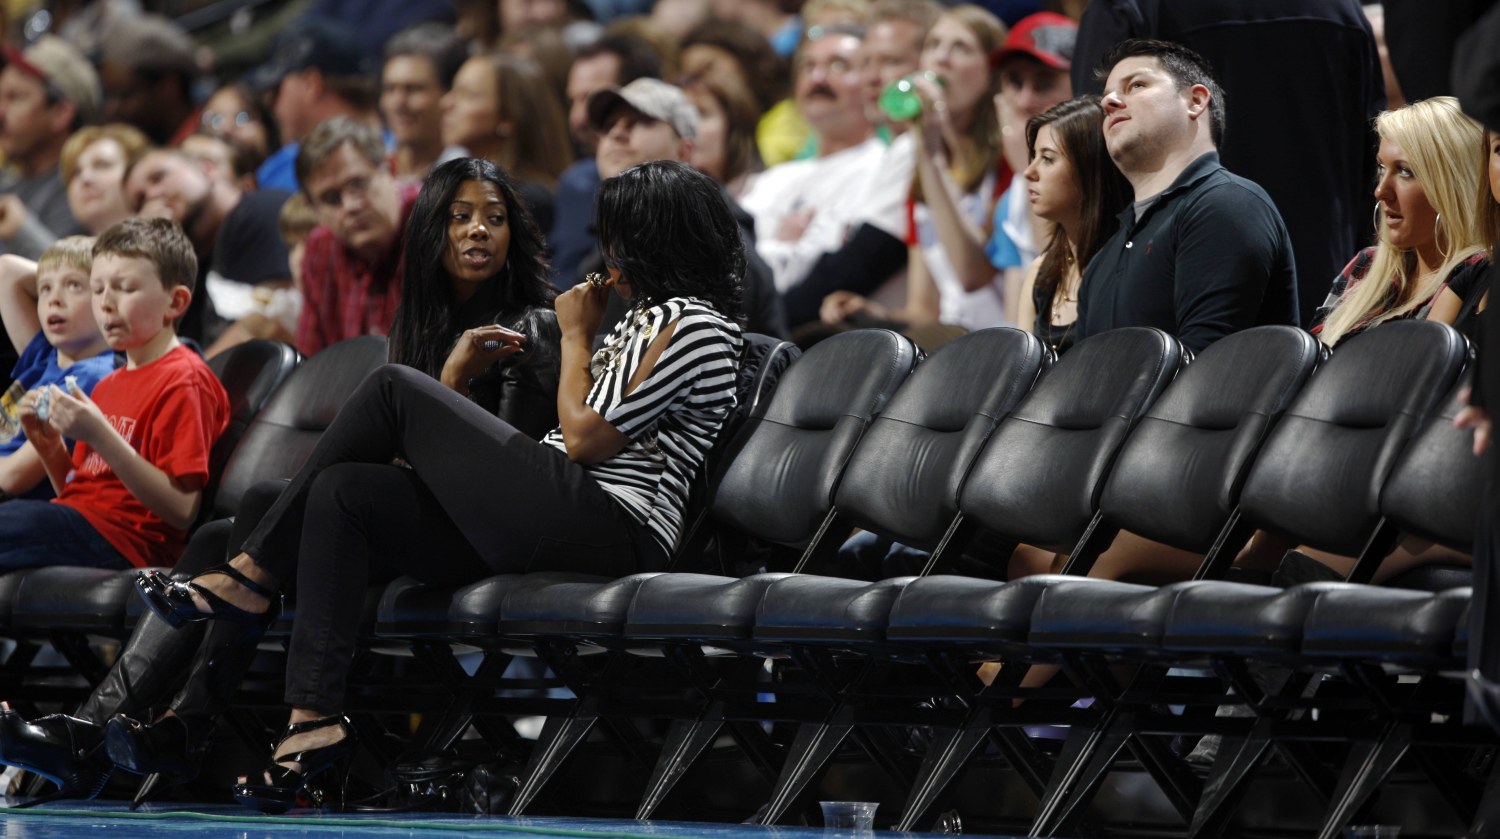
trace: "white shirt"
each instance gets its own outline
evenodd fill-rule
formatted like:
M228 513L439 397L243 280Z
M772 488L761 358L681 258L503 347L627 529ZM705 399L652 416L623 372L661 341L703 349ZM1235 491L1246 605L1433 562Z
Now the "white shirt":
M823 157L782 163L764 171L740 202L755 219L757 251L772 269L778 291L785 291L803 281L819 257L841 247L865 214L863 209L875 201L887 200L887 191L904 198L911 178L888 177L880 165L885 158L885 145L875 136L855 146ZM776 234L782 220L792 213L811 207L815 212L803 235L795 241L781 241Z
M996 272L990 283L975 291L966 291L940 242L928 206L918 203L914 212L919 247L927 270L939 293L939 318L942 323L963 327L971 331L989 327L1014 325L1004 309L1004 272ZM975 190L964 195L959 202L959 211L977 225L983 225L988 207L988 196L993 194L995 175L992 171L982 181Z

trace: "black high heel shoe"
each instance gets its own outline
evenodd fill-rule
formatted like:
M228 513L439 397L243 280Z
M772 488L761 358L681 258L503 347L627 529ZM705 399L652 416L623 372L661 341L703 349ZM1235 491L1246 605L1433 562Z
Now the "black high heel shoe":
M332 716L289 725L285 730L262 776L262 783L252 783L245 779L234 785L232 791L236 800L243 805L271 814L281 813L294 808L320 807L330 803L342 806L349 765L355 750L353 728L344 716ZM345 737L333 744L275 757L280 744L295 736L336 725L344 729ZM331 773L336 777L336 803L326 785L312 782ZM293 763L300 768L295 770L285 765Z
M145 776L132 799L129 810L135 811L162 781L170 785L188 782L197 776L214 727L212 719L173 714L149 725L120 714L105 725L103 743L105 754L117 769Z
M250 624L268 622L268 614L273 618L279 598L278 593L249 578L230 565L225 564L203 572L199 577L215 573L225 575L245 588L269 601L267 612L248 611L225 600L195 581L198 577L185 582L174 581L166 575L156 571L142 572L135 578L134 586L152 611L173 627L181 627L188 623L212 619L221 619ZM200 611L193 593L198 595L209 608L208 612Z
M67 798L76 799L92 799L102 791L113 767L104 757L100 747L104 727L72 716L53 714L28 722L17 712L7 707L0 711L0 763L18 767L46 778L58 786L57 792L20 806Z

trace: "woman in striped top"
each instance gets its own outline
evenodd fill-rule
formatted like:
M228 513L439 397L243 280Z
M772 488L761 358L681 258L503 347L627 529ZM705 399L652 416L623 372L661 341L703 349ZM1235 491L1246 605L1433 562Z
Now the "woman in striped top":
M735 222L715 182L683 163L660 161L634 167L600 185L596 223L611 276L578 285L555 300L562 341L562 372L558 395L559 425L540 444L429 377L407 367L390 365L373 372L339 413L311 457L230 563L185 583L145 577L139 584L153 609L175 624L202 619L259 620L295 573L298 604L288 662L286 698L292 709L289 725L263 776L235 786L238 799L271 812L289 807L313 776L347 760L353 746L340 710L366 586L372 575L395 571L429 583L460 584L503 573L561 569L619 575L662 567L678 538L688 486L732 407L741 336L735 319L745 259ZM630 312L596 354L591 345L611 289L631 302Z

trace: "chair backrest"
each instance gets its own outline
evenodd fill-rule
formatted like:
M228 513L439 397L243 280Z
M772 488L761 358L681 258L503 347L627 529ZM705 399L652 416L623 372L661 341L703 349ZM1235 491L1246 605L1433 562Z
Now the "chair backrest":
M876 417L854 451L836 495L836 507L856 525L911 546L929 550L935 546L958 511L958 491L971 464L1000 421L1016 407L1035 384L1050 354L1038 337L1018 329L994 328L968 334L946 344L926 359L900 387L884 411Z
M1106 523L1189 551L1206 553L1234 509L1251 464L1269 432L1311 376L1321 357L1320 343L1308 333L1295 327L1270 325L1234 333L1208 346L1169 386L1131 433L1108 477L1099 504Z
M1343 342L1317 371L1286 412L1254 463L1241 496L1240 511L1248 521L1285 539L1343 555L1358 556L1380 519L1379 504L1381 489L1404 446L1459 377L1467 358L1467 342L1452 326L1432 321L1400 321L1381 324Z
M840 334L817 344L787 369L763 414L751 417L731 442L714 481L710 508L714 518L771 543L801 548L809 542L830 509L843 467L873 416L880 411L917 363L919 353L909 340L889 330L867 329Z
M1473 431L1453 428L1453 419L1466 405L1459 393L1467 383L1461 383L1451 391L1441 407L1409 443L1398 459L1380 494L1380 511L1401 529L1467 553L1472 553L1485 482L1484 460L1472 454Z
M294 371L302 357L295 349L285 343L255 339L234 346L208 360L207 364L225 388L230 404L229 423L210 451L210 478L202 507L205 514L213 510L218 485L230 456L241 440L252 421L264 408L278 389Z
M1131 428L1177 373L1185 355L1174 337L1154 328L1133 327L1108 331L1080 342L1047 371L1024 401L1000 425L978 457L960 491L960 508L967 517L1008 539L1058 550L1070 548L1092 519L1106 473Z
M303 361L253 420L227 461L213 508L219 517L234 514L245 492L255 484L268 479L291 477L308 457L321 434L356 387L370 372L386 362L387 354L386 339L378 336L364 336L342 341Z

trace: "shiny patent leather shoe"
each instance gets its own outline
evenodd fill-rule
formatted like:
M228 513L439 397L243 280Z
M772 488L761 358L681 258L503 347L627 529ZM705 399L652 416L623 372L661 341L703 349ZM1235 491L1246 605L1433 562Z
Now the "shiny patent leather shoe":
M28 723L19 713L7 707L0 711L0 763L18 767L46 778L59 787L55 793L29 803L33 804L65 798L92 799L100 793L109 777L112 767L99 748L103 735L103 727L85 720L63 714L52 714Z
M179 582L157 571L144 571L137 575L133 585L151 610L171 626L180 627L188 623L212 619L222 619L242 623L265 623L274 618L280 595L249 578L228 564L213 568L198 575L223 574L248 590L268 600L271 604L265 612L248 611L225 600L193 580ZM195 592L208 607L209 611L201 611L194 597Z
M183 782L196 776L212 730L212 721L171 714L152 724L145 724L121 714L106 723L103 739L104 748L109 760L118 768L140 775L160 774L167 780Z
M240 804L266 813L277 814L292 809L342 805L349 767L355 748L353 730L346 717L332 716L289 725L281 738L281 743L301 734L333 726L342 726L345 735L341 740L328 745L275 757L278 746L260 779L255 782L242 778L233 788L233 795ZM300 769L292 769L286 764L296 764Z

